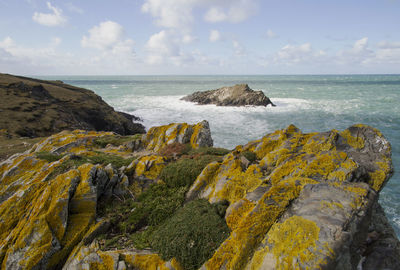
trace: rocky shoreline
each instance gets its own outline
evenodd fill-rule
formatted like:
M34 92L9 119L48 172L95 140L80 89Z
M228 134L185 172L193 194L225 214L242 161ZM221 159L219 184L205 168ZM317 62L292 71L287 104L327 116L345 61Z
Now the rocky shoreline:
M334 269L356 269L358 265L365 269L396 269L400 266L399 243L377 202L379 192L392 173L390 144L378 130L364 125L355 125L341 132L303 133L293 125L231 150L213 148L210 130L207 121L193 125L182 123L151 128L145 135L122 136L109 132L83 131L65 131L51 136L37 143L27 152L14 156L0 164L0 210L1 242L0 249L2 269L250 269L315 268Z
M23 150L0 163L0 263L2 269L222 269L400 269L400 243L378 202L379 193L393 173L390 144L377 129L364 125L354 125L342 131L306 133L292 125L230 150L213 147L212 133L207 120L195 124L175 123L150 128L145 135L143 126L132 122L140 120L133 116L115 111L91 91L56 82L39 80L0 74L0 89L3 96L1 114L2 142L12 142L20 136L44 136L28 142ZM58 131L66 126L74 130ZM61 116L66 118L65 122L57 122ZM25 118L36 113L31 120Z

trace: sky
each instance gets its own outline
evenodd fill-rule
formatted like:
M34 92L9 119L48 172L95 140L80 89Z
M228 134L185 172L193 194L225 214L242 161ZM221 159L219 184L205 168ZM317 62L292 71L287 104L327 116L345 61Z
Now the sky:
M23 75L148 75L279 74L400 74L400 0L200 0L0 0L0 72Z

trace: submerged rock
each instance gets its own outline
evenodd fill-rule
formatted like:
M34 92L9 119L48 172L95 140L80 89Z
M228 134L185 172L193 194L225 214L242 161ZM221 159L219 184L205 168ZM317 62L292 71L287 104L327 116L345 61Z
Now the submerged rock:
M117 112L92 91L85 89L76 87L57 81L49 81L10 75L6 74L0 74L0 129L6 129L9 136L22 137L44 137L65 130L83 129L87 130L106 131L112 131L122 135L127 135L139 133L145 133L144 125L132 122L140 120L136 117L125 113Z
M218 106L244 106L248 105L261 106L266 106L271 104L271 106L275 106L269 98L265 96L262 91L255 91L249 88L248 84L237 84L237 85L228 87L224 87L214 90L196 92L187 96L183 97L182 100L193 102L195 102L198 104L214 104Z
M110 201L131 206L118 214L119 208L108 209L120 219L127 220L137 218L129 215L137 208L152 213L152 224L145 224L142 215L128 235L140 235L143 239L165 223L157 223L160 218L178 217L176 207L184 209L183 203L199 199L207 199L230 232L209 258L200 258L201 269L355 269L359 264L367 269L381 268L395 269L399 266L400 245L377 203L378 193L392 174L391 151L390 144L378 130L364 125L355 125L341 132L334 130L329 132L304 134L294 126L267 135L260 139L236 148L205 167L190 188L181 185L170 187L174 182L161 183L161 170L175 160L159 151L173 144L185 143L194 153L183 158L194 163L201 153L209 157L212 149L201 147L213 145L208 124L204 121L195 125L183 123L152 128L146 135L123 137L110 132L66 131L44 139L27 152L13 156L0 164L0 269L183 269L176 258L147 249L139 250L130 245L106 250L101 248L99 235L114 229L107 216L100 216L98 206ZM195 256L197 248L190 235L181 232L187 256ZM140 204L146 201L156 203L148 193L148 200L136 201L151 184L159 204L147 206ZM169 188L170 202L160 191ZM122 244L130 239L121 239Z

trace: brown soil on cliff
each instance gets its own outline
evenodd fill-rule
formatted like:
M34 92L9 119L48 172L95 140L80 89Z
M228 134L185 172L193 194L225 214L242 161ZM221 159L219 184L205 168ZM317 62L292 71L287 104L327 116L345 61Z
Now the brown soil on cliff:
M59 81L48 81L4 74L0 74L0 128L7 138L24 137L44 137L65 130L72 130L77 129L103 131L112 131L122 135L127 135L145 132L143 125L132 122L139 119L128 114L117 112L92 91L85 89L72 86Z

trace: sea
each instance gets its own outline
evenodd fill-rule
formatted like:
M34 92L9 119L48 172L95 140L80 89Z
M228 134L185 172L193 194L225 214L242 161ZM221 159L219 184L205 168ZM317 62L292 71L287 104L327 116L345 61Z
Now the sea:
M261 137L278 129L283 129L292 123L304 132L319 132L333 129L342 130L354 124L360 123L369 125L379 129L392 145L392 156L395 172L380 194L380 202L398 237L400 236L400 75L331 75L231 76L214 75L216 76L53 76L40 77L44 79L61 80L66 83L92 90L117 110L129 113L142 118L145 128L177 122L196 123L205 119L209 122L215 146L231 149L236 146ZM180 100L183 96L194 92L214 89L246 82L253 90L261 90L278 106L256 107L218 107L214 105L198 105Z

